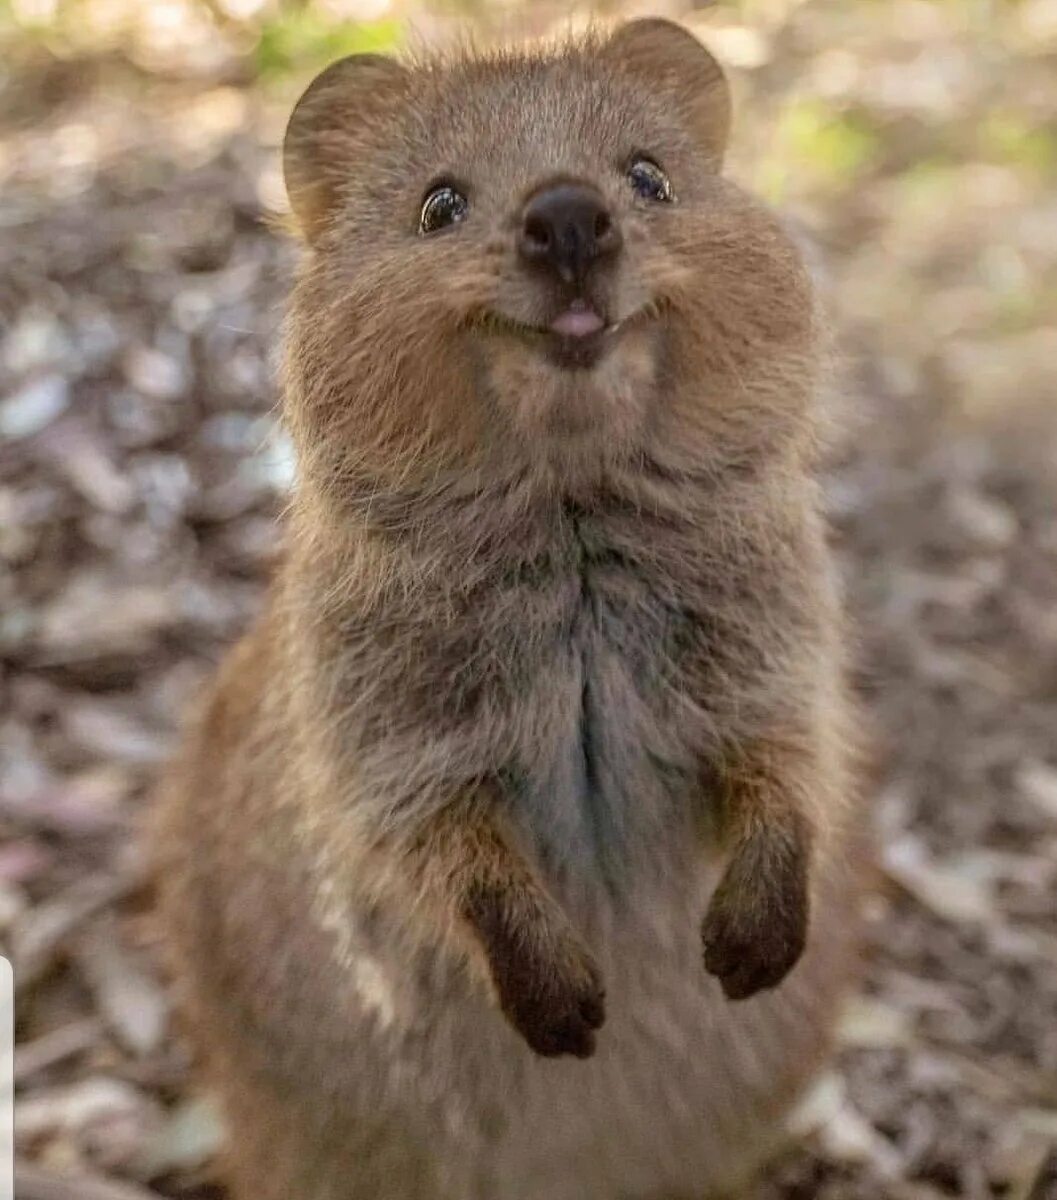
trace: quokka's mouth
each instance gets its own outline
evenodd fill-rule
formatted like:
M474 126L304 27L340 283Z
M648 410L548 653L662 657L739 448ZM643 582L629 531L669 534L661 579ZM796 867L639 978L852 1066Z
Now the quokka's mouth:
M628 328L659 315L659 305L647 305L616 321L610 321L585 301L575 300L546 326L528 324L494 310L485 310L472 324L482 332L511 337L536 346L556 365L569 370L589 369L595 366Z

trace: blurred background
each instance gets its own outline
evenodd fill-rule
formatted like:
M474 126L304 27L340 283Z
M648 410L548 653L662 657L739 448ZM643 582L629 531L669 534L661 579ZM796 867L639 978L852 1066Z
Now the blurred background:
M187 699L256 609L276 545L274 521L292 477L289 453L275 426L273 369L281 304L296 253L268 221L285 206L276 152L290 105L316 69L345 52L441 44L472 27L483 40L580 28L590 14L535 0L452 0L0 0L0 949L16 962L19 1200L215 1199L216 1117L188 1084L187 1062L153 958L134 829ZM801 1141L758 1189L765 1200L969 1197L1044 1200L1057 1196L1057 169L1057 0L756 0L700 6L611 2L591 10L604 21L649 12L684 18L731 68L739 104L732 170L797 221L813 243L840 341L848 432L829 468L829 493L858 636L857 673L879 744L871 792L881 844L879 890L871 906L863 989L839 1027L837 1058L794 1118Z

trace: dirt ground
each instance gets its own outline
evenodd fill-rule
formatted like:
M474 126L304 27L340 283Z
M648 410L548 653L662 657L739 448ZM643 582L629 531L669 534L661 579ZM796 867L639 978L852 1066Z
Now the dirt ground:
M734 170L790 213L814 245L843 354L837 392L847 427L829 470L829 498L858 641L857 680L875 730L876 768L868 784L881 857L861 993L848 1004L835 1060L794 1118L801 1141L759 1187L760 1200L928 1200L945 1197L1051 1200L1057 1196L1057 282L1057 3L786 3L777 1L704 10L691 18L732 66L741 108ZM220 1197L213 1166L219 1128L207 1102L195 1094L151 951L134 829L187 700L255 610L276 548L275 519L291 480L291 458L276 424L273 370L282 303L296 253L267 220L282 204L275 150L285 109L310 70L299 60L274 79L245 50L264 36L235 26L223 3L196 14L211 40L118 37L95 46L68 34L18 38L0 70L0 950L14 960L18 982L16 1073L20 1200ZM547 26L545 10L521 26Z

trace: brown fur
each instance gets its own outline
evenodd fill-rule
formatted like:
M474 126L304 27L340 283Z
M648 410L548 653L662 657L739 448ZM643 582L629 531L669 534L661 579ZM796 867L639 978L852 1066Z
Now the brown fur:
M720 174L730 101L716 62L680 29L662 22L634 22L616 34L544 52L465 57L404 67L385 60L346 60L318 80L294 114L285 149L288 189L307 247L286 331L285 410L300 460L285 557L263 619L231 656L163 791L158 849L165 915L196 1033L232 1123L234 1193L241 1200L647 1198L722 1187L750 1169L777 1135L777 1117L821 1051L850 955L853 907L842 867L850 717L842 679L839 620L813 473L820 436L821 335L804 266L777 221ZM524 199L552 179L587 180L621 225L624 252L590 280L589 300L623 331L592 370L559 368L507 322L536 327L551 319L557 286L520 266L511 245ZM430 238L415 232L422 194L439 175L457 180L472 201L467 221ZM677 195L662 211L632 197L622 171L636 152L663 162ZM733 999L782 983L807 947L805 959L778 991L737 1006L713 991L699 956Z

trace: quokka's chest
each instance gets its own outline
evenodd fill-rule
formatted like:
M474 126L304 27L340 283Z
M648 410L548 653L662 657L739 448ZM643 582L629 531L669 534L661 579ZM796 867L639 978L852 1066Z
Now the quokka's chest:
M615 557L596 562L535 595L513 599L506 619L483 631L477 646L490 648L476 659L482 673L469 727L488 738L488 756L502 765L513 807L530 837L562 876L608 880L614 891L626 892L641 871L675 861L674 848L692 843L693 799L700 786L699 732L686 669L691 646L699 646L707 624L696 618L693 605L670 586L664 591L650 575Z
M456 733L520 713L550 695L561 709L565 690L575 691L576 703L626 709L628 716L653 712L660 719L686 685L690 658L707 654L708 620L690 589L669 578L661 579L627 558L615 554L559 571L521 565L479 585L424 601L420 596L412 610L395 608L348 622L341 631L341 655L361 695L369 693L386 709L389 729L417 724Z

